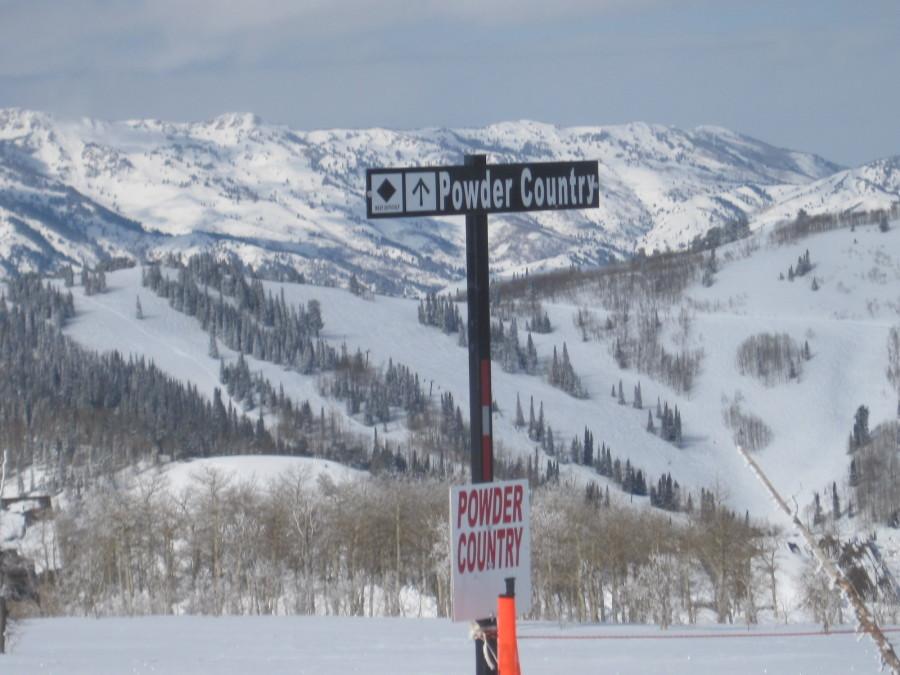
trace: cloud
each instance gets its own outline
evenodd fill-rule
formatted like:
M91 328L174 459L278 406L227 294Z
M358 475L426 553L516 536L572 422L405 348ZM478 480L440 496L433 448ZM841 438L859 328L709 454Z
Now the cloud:
M88 0L69 2L62 0L0 0L0 77L26 77L130 71L161 72L225 61L244 62L265 59L267 54L292 46L301 51L310 43L337 52L344 46L327 41L347 41L357 36L383 32L414 31L418 25L434 29L442 23L482 28L520 26L641 6L662 0L441 0L347 0L343 2L320 0Z

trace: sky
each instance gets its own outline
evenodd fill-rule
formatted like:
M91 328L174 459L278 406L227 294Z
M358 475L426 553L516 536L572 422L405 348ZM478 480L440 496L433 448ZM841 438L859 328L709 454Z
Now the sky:
M703 124L721 125L783 147L815 152L846 166L900 153L900 3L896 0L447 0L251 0L0 0L0 107L38 108L64 118L203 120L230 111L254 112L266 121L302 129L381 126L393 128L478 126L504 120L530 119L561 125L598 125L643 121L689 128Z

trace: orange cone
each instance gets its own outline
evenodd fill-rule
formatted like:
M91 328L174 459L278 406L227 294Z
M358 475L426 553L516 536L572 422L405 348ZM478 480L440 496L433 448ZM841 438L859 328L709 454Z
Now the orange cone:
M507 593L498 597L497 632L498 675L521 675L517 646L516 625L516 614L514 590L514 578L506 578L507 588Z

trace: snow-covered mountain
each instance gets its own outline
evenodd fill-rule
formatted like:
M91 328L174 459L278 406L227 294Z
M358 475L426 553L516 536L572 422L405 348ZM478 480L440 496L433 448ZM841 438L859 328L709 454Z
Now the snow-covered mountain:
M46 175L24 162L5 161L0 164L0 270L7 272L44 270L60 260L78 265L83 261L92 261L107 257L144 255L165 239L157 234L146 232L138 222L126 218L95 202L67 184Z
M808 184L786 187L770 191L777 201L755 219L754 226L759 228L795 217L801 209L812 215L829 213L833 214L874 210L887 210L900 203L900 155L875 161L860 167L841 171Z
M552 333L532 335L544 371L554 350L565 346L588 396L576 399L550 383L545 374L506 373L496 358L492 382L498 411L491 425L506 454L528 458L536 443L515 424L516 399L541 407L556 436L564 445L590 427L615 452L655 477L670 471L685 489L718 488L726 501L759 517L777 517L767 495L735 449L732 431L722 413L738 403L743 415L759 417L770 429L771 441L755 455L778 488L804 506L835 481L844 491L848 469L847 438L858 405L867 405L873 426L896 418L898 393L886 378L889 331L900 319L900 220L884 234L874 226L821 233L783 247L767 243L766 231L720 249L720 267L711 286L693 282L678 305L660 308L665 348L675 351L685 346L704 355L692 391L682 393L649 374L618 366L607 337L585 334L576 321L580 311L590 311L599 326L615 313L606 310L590 284L544 305L554 326ZM390 360L410 366L430 387L434 398L449 391L458 402L468 400L467 352L456 336L418 322L416 300L385 296L359 297L343 289L302 284L266 282L266 289L294 304L320 301L325 322L321 337L331 344L370 354L374 366L384 368ZM192 382L208 398L220 384L218 360L207 355L209 337L197 320L173 310L169 302L141 286L141 269L135 268L108 274L109 292L88 296L78 284L72 289L78 313L65 332L82 345L101 351L120 350L151 361L174 377ZM744 340L762 333L789 336L799 344L809 343L810 354L798 376L786 382L768 384L739 370L736 356ZM370 438L372 430L317 387L316 378L246 355L250 367L296 400L308 400L314 410L335 408L351 431ZM641 382L645 409L654 409L657 398L678 406L685 421L685 443L676 446L647 431L647 410L632 407L630 391ZM811 251L812 273L791 281L780 278L805 250ZM379 429L378 437L408 443L407 430L399 420ZM623 379L628 406L610 396L610 387ZM220 345L220 358L232 364L239 354ZM143 305L143 319L133 316L136 296ZM580 478L600 481L594 472ZM810 288L814 276L820 289Z
M778 214L789 214L796 201L815 201L825 190L839 193L828 205L848 209L864 199L898 200L895 172L873 165L847 173L819 156L780 149L721 128L701 127L691 131L639 123L618 126L563 128L532 122L508 122L475 129L297 131L265 123L252 115L228 114L202 123L171 123L153 120L106 122L94 120L64 121L36 111L0 109L0 257L10 266L44 269L70 257L91 262L106 253L156 257L167 250L192 251L207 248L233 251L255 265L288 265L321 282L356 274L382 291L395 292L439 285L462 275L464 236L461 219L365 220L364 169L376 166L461 163L465 153L487 153L491 162L599 159L603 190L600 209L494 217L491 222L492 262L496 271L599 263L643 247L681 246L711 227L746 222L783 204ZM843 199L841 176L856 176L871 188L857 199Z

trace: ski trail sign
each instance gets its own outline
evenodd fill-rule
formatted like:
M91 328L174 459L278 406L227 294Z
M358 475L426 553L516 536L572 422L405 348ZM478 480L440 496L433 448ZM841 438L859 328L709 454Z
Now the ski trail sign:
M600 208L599 162L595 161L539 162L489 165L485 154L465 155L463 166L371 168L366 171L366 206L368 219L465 215L469 364L469 395L472 485L452 487L450 496L453 620L477 619L483 637L475 637L476 675L488 675L496 669L487 664L485 647L497 641L489 636L498 596L506 590L506 578L514 578L520 612L527 613L531 605L529 501L527 481L493 482L494 460L493 456L488 221L489 214Z
M568 162L543 162L474 166L457 166L368 169L366 178L367 218L379 218L464 215L595 208L599 206L600 190L598 161L572 161Z
M454 486L450 492L452 589L452 617L454 621L475 620L495 614L498 595L504 592L506 578L515 577L517 611L527 614L531 605L531 578L529 489L527 480L510 481Z

